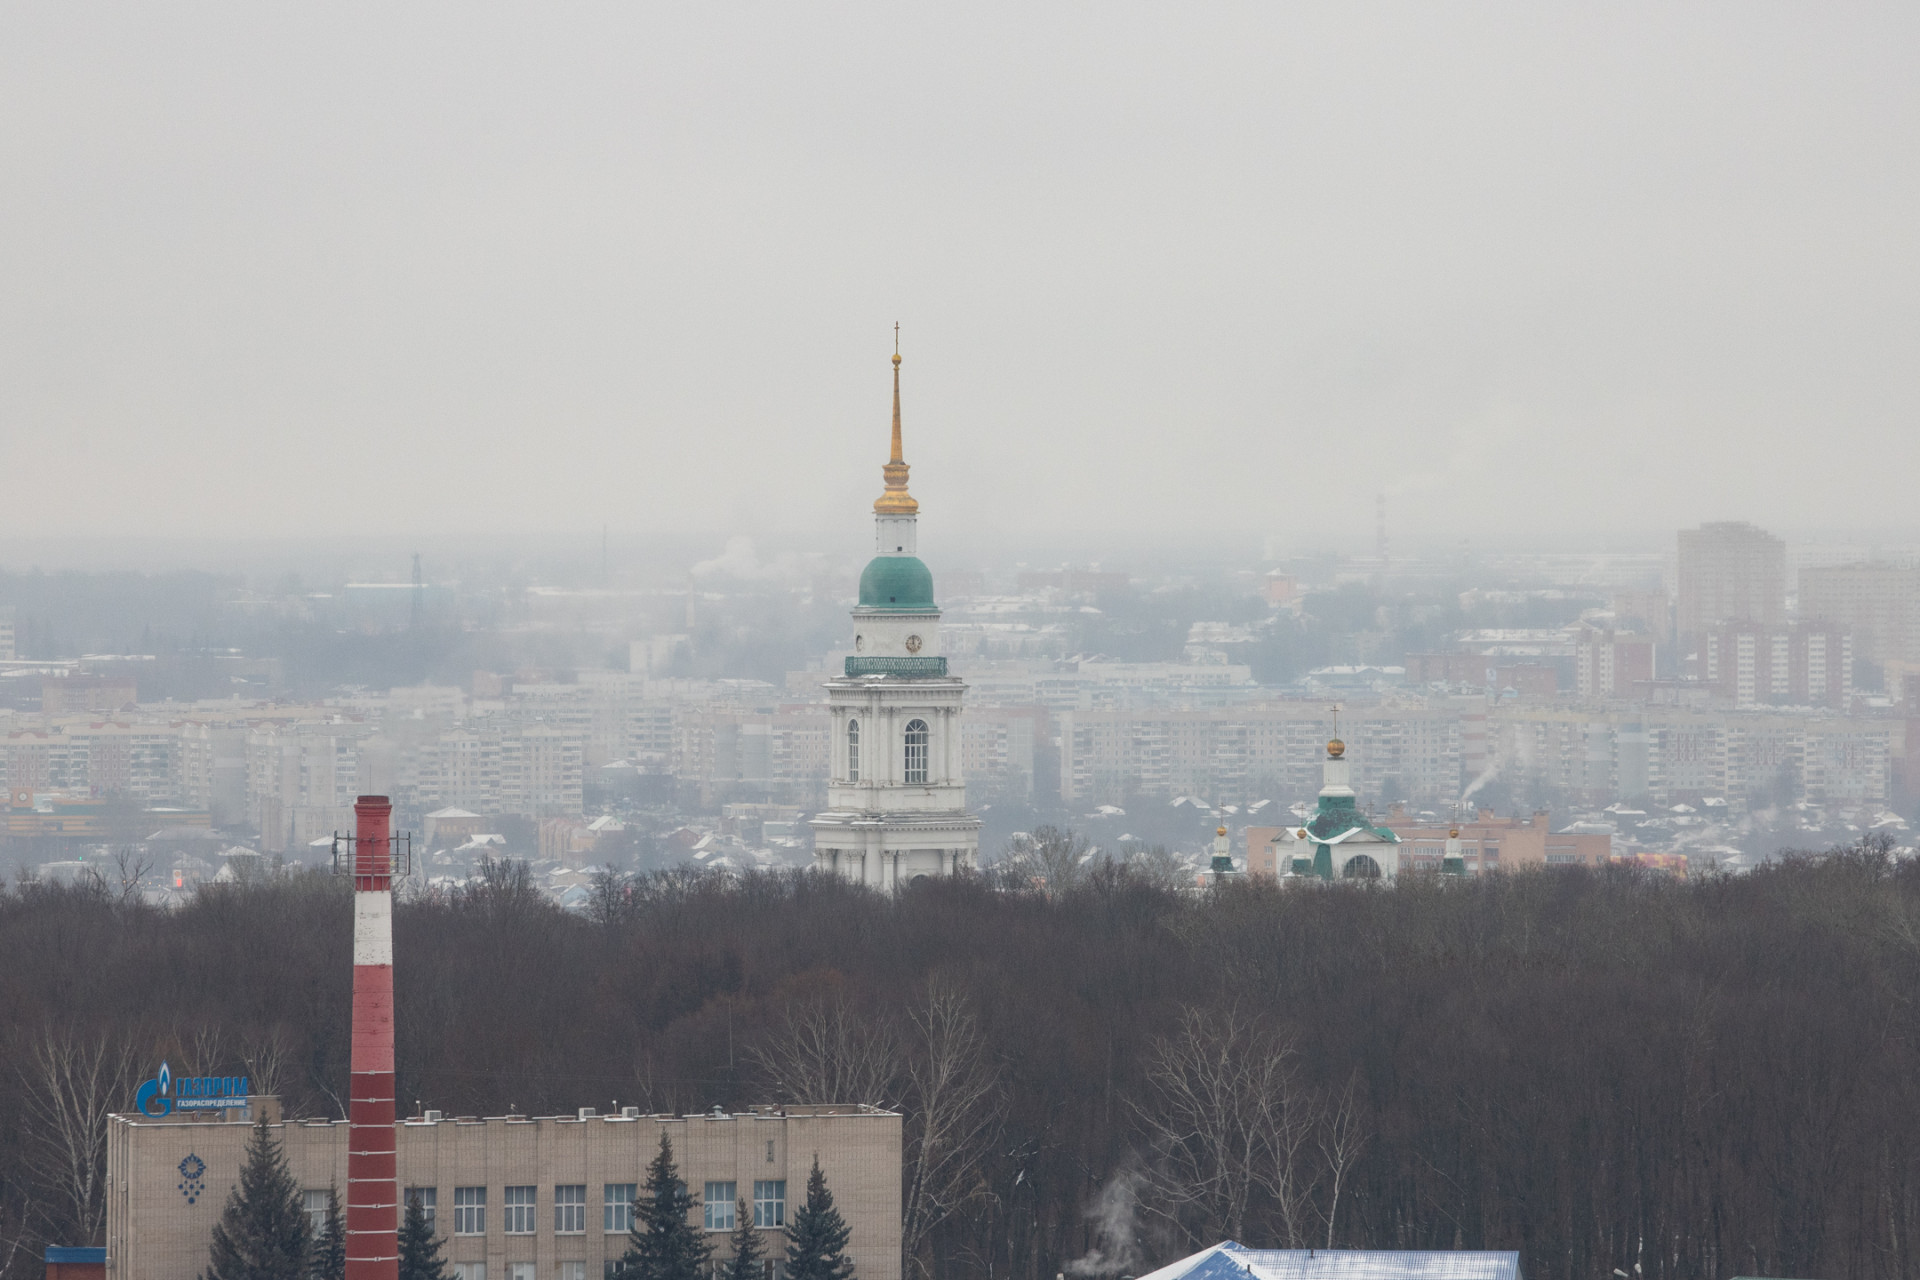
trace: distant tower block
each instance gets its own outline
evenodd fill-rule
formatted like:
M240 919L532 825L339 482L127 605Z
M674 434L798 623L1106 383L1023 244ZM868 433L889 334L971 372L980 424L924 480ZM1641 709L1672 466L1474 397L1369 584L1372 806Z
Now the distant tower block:
M940 649L939 617L930 570L917 556L917 502L908 491L909 468L903 455L896 325L891 452L883 471L885 491L874 503L876 554L860 577L858 606L852 611L854 653L845 660L844 675L828 682L831 739L828 808L813 819L816 869L879 888L894 889L921 877L950 875L976 865L980 820L966 811L959 719L965 686L950 675Z

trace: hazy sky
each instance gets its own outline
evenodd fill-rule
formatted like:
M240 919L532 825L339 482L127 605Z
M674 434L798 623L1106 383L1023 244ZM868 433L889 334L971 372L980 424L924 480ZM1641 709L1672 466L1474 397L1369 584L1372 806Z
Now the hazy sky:
M1661 528L1717 517L1796 525L1910 524L1920 437L1920 10L1912 5L887 5L73 4L0 8L0 424L5 444L0 534L236 535L688 528L865 540L884 455L892 323L902 321L908 453L927 546L965 521L1004 531L1321 532L1351 513L1370 544L1375 494L1393 494L1395 540Z

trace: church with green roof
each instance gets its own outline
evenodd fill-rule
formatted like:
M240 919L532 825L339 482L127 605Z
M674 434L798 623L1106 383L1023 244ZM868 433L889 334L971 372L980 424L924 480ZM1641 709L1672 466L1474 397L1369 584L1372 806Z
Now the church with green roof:
M1346 758L1346 746L1337 736L1328 743L1316 813L1303 825L1284 830L1272 840L1284 880L1394 880L1400 872L1400 837L1388 827L1374 824L1360 811L1350 779L1351 762Z

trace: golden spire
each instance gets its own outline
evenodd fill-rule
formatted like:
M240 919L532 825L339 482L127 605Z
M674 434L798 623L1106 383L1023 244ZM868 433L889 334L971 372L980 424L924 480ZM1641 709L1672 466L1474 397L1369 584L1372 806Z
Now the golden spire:
M917 515L918 503L907 490L909 468L903 457L901 422L899 370L901 362L899 351L899 324L895 322L896 350L892 358L894 378L891 453L889 462L882 467L886 490L873 506L877 515Z

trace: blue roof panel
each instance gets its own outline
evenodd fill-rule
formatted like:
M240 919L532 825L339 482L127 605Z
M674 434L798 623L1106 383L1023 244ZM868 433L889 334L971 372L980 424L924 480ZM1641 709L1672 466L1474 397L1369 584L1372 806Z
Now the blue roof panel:
M106 1251L104 1247L71 1247L50 1245L46 1247L44 1261L49 1264L97 1264L104 1265L106 1258Z
M1153 1272L1142 1280L1522 1280L1517 1252L1500 1251L1292 1250L1254 1250L1229 1241Z

